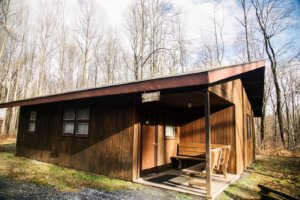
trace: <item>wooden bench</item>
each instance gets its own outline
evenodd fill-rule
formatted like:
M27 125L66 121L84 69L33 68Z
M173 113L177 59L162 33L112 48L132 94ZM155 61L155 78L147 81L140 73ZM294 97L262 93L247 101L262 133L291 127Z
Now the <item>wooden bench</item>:
M177 155L175 156L170 157L176 159L180 162L179 163L178 169L181 170L182 168L182 160L188 160L201 161L205 161L205 157L206 151L205 144L201 143L188 143L184 144L178 144L177 151ZM217 148L224 147L224 145L214 144L212 144L211 147L212 149Z
M259 184L258 187L260 187L261 191L259 192L261 196L261 199L276 200L278 199L276 198L275 198L269 195L271 193L273 193L280 196L281 197L285 198L286 199L294 200L298 200L298 199L292 196L291 196L279 191L266 186Z
M178 169L181 170L182 168L182 160L189 160L204 161L205 159L205 152L204 145L192 143L189 143L185 144L178 144L177 149L177 155L175 156L170 157L176 159L179 161Z

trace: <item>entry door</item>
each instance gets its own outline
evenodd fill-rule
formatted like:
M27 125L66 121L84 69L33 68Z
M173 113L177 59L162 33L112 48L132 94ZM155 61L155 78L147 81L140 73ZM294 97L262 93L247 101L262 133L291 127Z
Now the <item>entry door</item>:
M142 127L142 135L141 156L141 175L150 174L148 173L153 173L157 164L157 133L156 118L155 113L145 113L143 114Z

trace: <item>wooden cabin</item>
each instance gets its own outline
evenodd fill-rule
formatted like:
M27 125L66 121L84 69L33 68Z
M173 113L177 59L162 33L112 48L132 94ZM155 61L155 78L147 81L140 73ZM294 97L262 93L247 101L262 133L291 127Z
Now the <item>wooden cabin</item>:
M255 139L253 118L261 116L264 87L264 61L230 66L197 72L120 84L22 100L0 104L0 108L20 106L19 125L17 139L17 155L62 166L78 169L121 179L133 181L147 174L178 167L178 161L172 157L177 156L179 144L210 144L222 144L231 146L231 150L228 168L228 173L239 174L255 160ZM192 165L195 161L186 161L185 165ZM205 110L209 111L208 116Z

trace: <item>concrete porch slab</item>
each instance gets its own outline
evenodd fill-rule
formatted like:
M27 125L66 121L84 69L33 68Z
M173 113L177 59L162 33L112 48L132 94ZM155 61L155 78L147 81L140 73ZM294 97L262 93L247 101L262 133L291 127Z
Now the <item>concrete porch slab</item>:
M206 191L205 187L192 187L188 186L188 176L184 173L182 171L178 171L178 170L173 169L171 170L166 171L156 174L152 174L145 177L140 178L135 181L136 182L141 184L148 185L165 189L171 190L188 194L197 195L197 196L206 197ZM212 177L212 198L214 199L215 198L221 193L233 182L239 178L239 176L237 175L232 174L228 174L227 178L224 178L223 175L217 175L213 174ZM205 179L203 179L203 183L205 183Z

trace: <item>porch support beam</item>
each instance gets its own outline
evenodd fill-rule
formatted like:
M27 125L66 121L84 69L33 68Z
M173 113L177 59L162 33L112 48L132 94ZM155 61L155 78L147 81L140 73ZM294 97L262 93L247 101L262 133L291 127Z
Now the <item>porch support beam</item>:
M207 199L211 199L212 196L211 191L211 132L210 113L210 98L208 89L207 88L204 92L204 98L205 116L205 130L206 154L206 193Z

